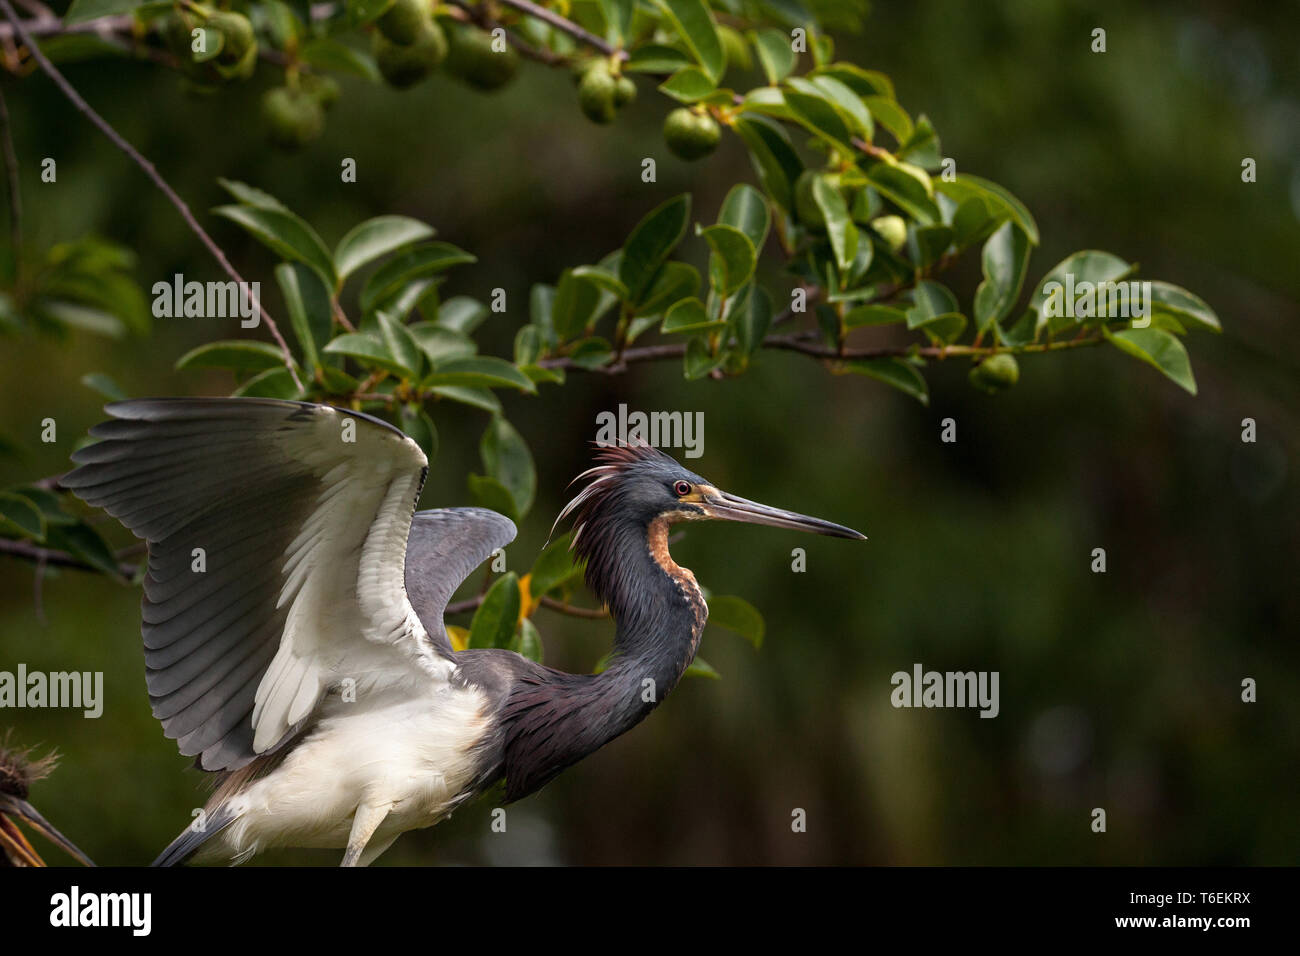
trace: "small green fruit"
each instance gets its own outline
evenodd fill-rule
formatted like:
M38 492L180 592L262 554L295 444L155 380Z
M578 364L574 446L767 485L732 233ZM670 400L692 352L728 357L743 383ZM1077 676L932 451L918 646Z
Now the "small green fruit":
M974 387L991 394L997 393L1013 386L1018 382L1019 373L1018 364L1014 356L1007 353L998 353L988 357L984 361L972 368L969 374L969 380Z
M382 33L377 31L373 34L373 51L380 71L387 83L397 89L407 89L422 81L445 59L448 47L445 35L441 28L430 20L423 27L414 43L407 45L395 44Z
M720 24L717 29L727 66L743 71L752 70L753 62L748 45L743 36L734 29Z
M341 94L339 85L333 78L327 75L318 73L302 73L299 77L299 88L310 95L325 109L330 109L337 101Z
M320 136L324 126L324 112L320 103L312 96L303 90L286 87L278 87L267 91L262 100L262 112L270 127L270 138L276 145L291 149L299 148Z
M219 31L223 38L221 50L216 60L220 63L229 66L239 63L245 56L249 50L256 47L256 38L251 22L241 14L223 11L215 13L207 20L206 27Z
M637 88L634 82L628 76L619 76L615 82L615 107L622 108L635 100L637 93Z
M696 112L686 107L680 107L669 113L664 122L664 135L668 148L680 158L687 161L694 161L710 154L716 149L721 137L720 129L716 121L709 115Z
M425 0L397 0L374 23L385 38L400 46L411 46L419 40L424 28L430 21L430 10Z
M471 86L484 91L493 91L501 88L514 79L518 70L519 56L515 48L507 44L499 53L493 49L493 36L479 29L458 25L448 28L449 48L445 66L446 70Z
M596 62L584 75L579 86L579 101L582 112L593 122L603 125L612 122L616 114L617 83L609 71L607 64Z
M871 226L893 253L898 252L907 241L907 223L898 215L888 215L879 217L871 221Z

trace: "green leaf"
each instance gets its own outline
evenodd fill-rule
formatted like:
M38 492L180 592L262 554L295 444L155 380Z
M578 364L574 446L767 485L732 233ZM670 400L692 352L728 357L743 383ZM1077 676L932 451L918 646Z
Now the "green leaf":
M846 330L863 326L893 324L907 321L907 312L893 307L874 304L859 306L848 311L844 317L844 325Z
M285 299L291 324L302 352L304 368L315 369L320 365L319 351L320 343L328 341L332 326L332 314L328 291L314 271L300 263L282 263L275 268L275 277Z
M874 125L871 114L862 98L851 89L832 75L816 75L813 79L793 78L789 81L792 87L804 93L824 98L836 109L848 124L851 131L868 142L874 138Z
M700 287L700 277L698 271L692 266L683 262L669 261L664 264L656 275L640 304L633 313L637 316L653 316L679 300L696 295Z
M793 50L790 34L783 31L772 28L749 32L749 38L755 48L761 66L769 84L775 86L787 77L794 69L797 57Z
M574 277L586 281L611 294L619 301L625 301L628 297L628 290L621 280L613 273L599 266L580 266L571 270Z
M600 287L587 279L577 275L570 269L561 273L552 305L551 315L557 337L563 341L581 334L594 319L600 300Z
M736 596L723 595L710 597L708 601L708 623L729 630L747 639L757 649L762 647L765 631L765 622L760 612L748 602Z
M763 247L770 229L771 217L767 202L762 193L747 184L739 183L730 190L724 200L719 215L719 223L737 228L749 238L755 250L760 252Z
M344 355L354 358L366 367L377 367L401 376L409 374L404 365L394 357L380 337L368 332L340 334L323 348L323 353Z
M928 387L925 380L914 366L904 360L895 358L850 359L844 363L844 369L849 372L873 378L886 383L920 401L922 405L929 405Z
M449 360L469 357L476 353L477 348L472 339L461 333L432 322L423 322L407 326L407 331L427 358L431 366L437 366Z
M289 371L283 367L265 369L241 384L232 394L238 397L257 397L283 399L295 399L300 397L300 392Z
M420 245L402 253L383 265L369 276L362 290L360 300L363 311L367 312L377 307L401 287L422 277L428 276L458 265L477 262L476 257L449 243L437 241ZM444 310L450 303L443 303Z
M836 263L842 271L847 270L856 256L859 239L858 229L851 219L842 194L825 176L818 175L813 178L813 197L824 217L828 237L835 255Z
M120 577L119 567L115 555L98 532L82 521L68 526L47 526L46 545L51 548L64 551L104 573L116 578Z
M1037 316L1035 335L1047 328L1054 333L1077 326L1087 320L1101 321L1105 317L1097 315L1109 298L1099 294L1085 295L1084 282L1096 292L1098 284L1119 282L1133 271L1134 267L1118 257L1106 252L1094 250L1083 250L1067 257L1056 265L1042 278L1029 302L1029 307ZM1067 301L1072 293L1074 301Z
M128 13L144 5L145 0L73 0L64 18L65 25L69 26L103 17Z
M619 263L619 277L628 290L629 301L639 303L653 280L660 267L685 235L690 213L690 194L682 194L667 201L654 209L638 223L623 246L623 253Z
M914 132L914 125L909 115L893 98L876 95L863 95L863 102L877 122L891 133L897 142L901 144L909 140Z
M700 678L705 678L717 680L721 679L721 675L709 664L702 658L697 655L683 673L683 677Z
M467 479L468 488L477 506L495 511L517 522L519 518L514 500L509 491L497 480L489 477L470 474Z
M839 110L822 95L812 95L792 89L785 91L784 99L795 120L815 135L824 140L842 153L850 154L854 152L851 142L854 135Z
M126 329L120 319L106 311L71 302L41 298L38 304L38 310L41 316L51 322L115 339L124 336Z
M932 280L923 280L917 284L910 294L912 305L906 312L909 329L915 328L940 315L958 311L958 303L951 291L941 284Z
M754 116L736 120L732 127L745 144L750 153L752 163L764 189L778 204L788 211L793 208L793 191L795 182L803 170L803 164L784 129L764 118Z
M473 356L440 363L422 382L423 387L450 386L473 387L511 387L530 393L536 393L536 388L532 381L512 364L502 359L488 356Z
M268 193L239 181L219 177L217 181L219 185L232 195L240 203L260 208L289 212L288 208L276 198Z
M224 206L213 209L214 213L240 225L277 254L305 263L318 273L331 291L337 287L338 281L332 257L320 237L299 217L284 210L249 206Z
M697 225L697 234L706 240L712 251L709 267L710 283L717 292L724 297L729 296L750 280L755 270L757 257L754 245L745 234L733 226L720 224L702 228Z
M1216 332L1221 332L1221 325L1217 316L1207 303L1185 289L1162 281L1150 281L1150 287L1153 312L1168 314L1186 324L1191 324Z
M901 143L897 155L899 159L908 161L926 169L937 168L942 162L939 139L930 120L923 114L918 119L912 133Z
M624 72L643 72L665 74L672 73L689 63L690 59L686 54L676 48L653 44L647 44L632 51L622 67Z
M95 372L81 376L80 383L112 401L123 401L127 397L123 389L118 385L114 379L105 373Z
M353 49L336 40L324 37L310 40L299 47L298 54L303 61L320 70L326 70L360 77L374 83L379 83L382 78L374 59L368 55Z
M1156 368L1190 394L1197 395L1197 389L1187 352L1181 341L1168 332L1156 328L1130 329L1113 332L1103 325L1103 332L1111 343L1124 352Z
M15 533L41 542L45 541L47 530L46 520L39 507L27 498L12 492L0 492L0 533L11 535Z
M571 534L567 533L545 547L535 562L530 573L530 594L535 600L579 577L582 572L581 566L575 562L569 549Z
M515 336L513 347L513 363L527 374L526 367L531 366L541 357L543 349L542 332L537 326L529 324L520 327Z
M480 453L487 474L498 481L509 490L516 505L517 514L522 517L531 509L536 489L536 473L531 454L526 443L514 427L502 417L496 415L486 429L480 442Z
M701 378L720 366L724 358L712 356L707 339L703 336L698 336L688 342L683 364L684 375L687 380L695 380Z
M485 305L467 296L457 296L443 301L438 309L436 321L438 325L469 335L485 320L489 312Z
M774 309L772 297L768 291L752 283L748 293L732 312L730 319L733 323L737 343L744 353L751 354L760 347L772 323Z
M695 66L686 66L679 70L659 86L660 91L681 103L694 103L712 94L717 88L715 81L700 68Z
M1039 234L1035 221L1024 204L1002 186L979 177L960 173L953 181L940 180L936 185L937 191L951 198L959 204L972 197L980 198L1015 221L1025 233L1032 245L1039 245Z
M61 499L59 495L46 489L33 486L27 486L15 490L15 493L26 499L39 509L47 525L67 526L79 523L77 519L62 510Z
M720 79L725 69L725 56L711 12L703 0L655 0L656 5L662 10L704 71L715 83Z
M260 370L283 366L283 356L279 349L271 344L253 340L229 340L204 344L192 349L177 360L174 367L178 369L195 368L222 368L240 371Z
M1007 221L986 241L982 254L983 280L977 289L974 300L974 317L977 331L984 332L991 324L1000 322L1009 314L1022 290L1031 249L1027 234L1012 221Z
M590 370L606 365L613 356L613 350L611 345L605 338L593 336L575 342L568 354L570 361L582 368Z
M401 367L406 379L418 379L422 368L422 352L416 341L404 325L387 313L382 311L377 313L379 331L388 352Z
M941 222L942 218L940 211L920 180L901 168L879 161L864 172L870 185L922 225L931 225Z
M409 217L397 215L382 215L362 222L347 233L340 241L334 252L334 266L341 284L353 272L365 265L413 243L430 238L435 234L435 230L423 222Z
M521 602L518 576L510 571L492 585L475 614L470 627L469 648L508 647L514 634L519 617Z
M495 414L500 414L502 410L501 402L489 389L478 387L446 386L436 386L430 390L439 397L447 399Z
M703 303L697 298L686 298L674 304L666 313L660 331L665 334L682 333L691 333L723 327L726 322L711 319Z
M524 657L537 663L541 663L543 659L543 649L540 634L536 627L530 619L523 619L514 638L508 648Z

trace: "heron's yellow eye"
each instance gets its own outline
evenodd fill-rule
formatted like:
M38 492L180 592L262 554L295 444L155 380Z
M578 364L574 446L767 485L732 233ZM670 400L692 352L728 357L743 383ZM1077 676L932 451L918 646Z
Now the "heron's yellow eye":
M677 480L673 486L674 493L679 497L683 497L690 493L691 489L690 483L684 480Z

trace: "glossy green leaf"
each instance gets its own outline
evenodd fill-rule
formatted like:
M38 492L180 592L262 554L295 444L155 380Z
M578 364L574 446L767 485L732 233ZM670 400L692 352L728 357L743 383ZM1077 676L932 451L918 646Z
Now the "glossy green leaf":
M699 67L686 66L676 72L659 86L659 91L679 102L687 104L694 103L712 94L717 88L716 81Z
M1207 303L1187 290L1163 281L1150 281L1150 287L1153 312L1171 315L1186 325L1194 325L1216 332L1221 332L1221 324L1216 314Z
M229 193L240 203L260 208L289 212L288 208L275 197L264 191L242 182L219 177L217 181L219 185Z
M1026 207L1018 199L1002 186L980 177L967 174L958 174L953 181L939 180L935 186L937 191L948 196L960 204L968 198L977 197L986 201L994 208L1003 212L1017 223L1033 245L1039 245L1039 235L1036 223Z
M328 341L332 326L332 313L328 292L315 272L301 263L282 263L275 268L275 277L286 303L291 325L300 347L305 368L314 369L320 365L319 350L322 344Z
M905 311L893 307L873 304L856 307L848 311L844 317L844 324L846 329L853 329L861 326L894 324L906 322L908 317Z
M8 535L18 534L42 542L46 541L47 523L39 507L29 499L13 492L0 492L0 533Z
M611 294L619 301L625 301L628 297L628 289L615 273L598 266L580 266L571 270L574 277L586 281Z
M1156 368L1190 394L1197 395L1197 388L1187 352L1181 341L1169 332L1156 328L1130 329L1113 332L1103 325L1103 331L1109 341L1122 351Z
M746 235L738 229L728 225L719 224L702 228L697 226L697 234L708 243L712 251L709 267L710 283L717 292L724 297L729 296L750 280L756 267L757 255L754 245Z
M45 542L48 547L66 552L102 572L114 577L120 577L120 570L118 562L112 550L96 530L83 521L64 526L47 525L46 538Z
M338 280L332 256L320 238L310 226L294 214L281 209L244 206L224 206L213 209L214 213L240 225L265 245L281 256L305 263L320 275L330 289L337 288Z
M702 658L697 655L683 673L683 678L704 678L716 680L722 679L720 673L709 664Z
M403 370L406 379L415 379L419 377L423 366L422 351L414 338L404 325L387 313L382 311L377 314L379 332L388 352L399 364Z
M683 194L672 198L654 209L637 224L623 247L623 252L619 265L619 277L628 290L629 301L639 303L662 265L685 234L690 214L690 194Z
M794 52L790 35L783 31L771 28L750 32L749 37L755 48L761 66L769 84L776 86L794 70L797 58Z
M924 378L914 366L904 360L896 358L851 359L844 363L844 369L849 372L873 378L890 385L918 400L924 405L928 406L929 402L928 386Z
M803 164L788 135L781 127L761 117L749 117L736 120L733 127L748 149L760 183L769 196L787 211L793 209L793 194L794 184L803 170Z
M1011 221L1007 221L986 241L982 254L983 280L977 289L974 300L974 318L977 331L983 332L993 323L1001 322L1010 312L1022 290L1031 250L1028 237L1020 227Z
M513 639L509 645L509 649L536 663L541 663L543 659L543 650L541 638L539 631L530 619L525 619L519 622L519 626Z
M785 91L784 99L794 118L810 132L826 141L833 147L846 154L854 152L851 142L855 135L838 109L822 95L813 95L792 89Z
M480 454L487 474L498 481L509 490L517 506L517 513L522 517L531 509L536 489L536 473L531 454L523 438L511 424L500 416L496 416L489 424L480 441Z
M767 290L751 282L747 293L732 311L730 320L733 325L737 344L744 353L751 354L760 347L772 323L774 312L772 296Z
M340 283L352 273L367 264L409 245L432 237L435 233L434 229L421 221L401 215L383 215L366 220L349 231L340 241L334 253L334 264Z
M327 344L322 351L329 354L345 355L354 358L366 367L378 368L401 376L409 373L401 361L392 355L382 338L369 332L344 333Z
M567 533L546 546L536 560L530 572L530 592L532 597L536 599L577 579L582 573L582 567L575 562L569 547L572 535Z
M824 218L827 234L835 255L836 263L841 270L848 270L856 255L859 239L858 229L851 219L842 193L824 176L815 176L813 180L813 197Z
M401 406L399 413L399 424L402 430L418 444L430 463L436 458L439 445L437 429L427 412L418 405L410 403Z
M356 76L378 84L382 77L374 60L370 55L354 49L334 39L323 37L318 37L301 44L298 49L298 55L301 60L320 70Z
M613 358L613 349L608 340L598 336L594 336L580 340L574 344L568 354L570 361L579 367L590 370L604 366Z
M112 401L123 401L127 397L124 391L113 378L105 373L95 372L85 374L80 378L80 383Z
M690 63L690 56L675 48L661 45L648 44L631 51L629 57L623 64L623 72L645 72L663 74L672 73Z
M575 274L573 270L565 270L557 284L555 296L552 306L552 319L557 336L563 341L580 335L594 319L600 299L600 286L591 281Z
M1042 278L1029 302L1029 308L1037 314L1036 334L1046 328L1054 333L1077 326L1086 321L1101 321L1104 317L1101 313L1111 314L1108 291L1110 283L1119 283L1134 270L1133 266L1117 256L1099 250L1084 250L1070 255L1056 265Z
M488 356L473 356L443 362L424 378L422 385L426 387L445 386L480 387L510 387L535 394L536 388L532 381L512 364L502 359Z
M496 581L488 591L473 618L470 629L469 647L474 648L508 647L514 635L519 617L521 602L518 576L513 572L509 572Z
M376 307L403 285L458 265L477 262L476 257L449 243L437 241L419 245L400 254L384 264L369 276L362 290L360 300L363 310L367 312Z
M687 298L676 303L666 312L660 331L665 334L684 333L693 333L722 327L726 323L711 318L702 302L696 298Z
M683 364L684 375L687 380L695 380L701 378L720 366L723 360L721 356L716 357L712 355L706 337L698 336L688 342Z
M104 17L128 13L144 5L146 0L72 0L64 19L64 23L69 26Z
M473 340L461 333L432 322L422 322L407 326L406 330L426 357L432 367L450 360L464 358L474 355L477 349Z
M467 296L457 296L448 299L439 306L435 322L439 325L469 335L485 320L490 312L485 304Z
M761 251L767 238L771 223L771 216L767 201L760 192L747 184L740 183L732 187L724 199L719 215L719 223L731 226L739 230L749 238L755 250Z
M467 479L468 488L476 505L500 513L516 523L519 519L514 500L508 489L498 481L490 477L470 474Z
M653 0L676 30L706 74L716 83L721 77L725 69L725 57L711 12L704 0Z
M296 399L301 397L299 388L286 368L280 367L264 370L240 384L232 394L237 397L251 397L285 399Z
M869 167L864 173L870 185L922 225L931 225L941 222L942 216L937 206L920 180L899 167L880 162Z
M674 261L667 261L661 268L633 314L637 316L654 316L680 299L695 296L700 288L701 279L698 271L690 264Z
M181 356L175 363L175 369L198 368L222 368L240 371L260 370L282 366L284 357L276 346L255 340L228 340L200 345Z

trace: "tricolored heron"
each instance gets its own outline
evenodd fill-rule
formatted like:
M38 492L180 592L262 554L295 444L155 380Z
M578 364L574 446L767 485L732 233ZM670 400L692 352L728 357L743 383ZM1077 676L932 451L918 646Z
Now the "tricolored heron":
M151 399L110 404L112 419L91 429L97 441L72 455L79 466L61 482L88 503L102 507L149 544L142 613L148 690L165 733L203 769L225 775L202 814L154 863L176 865L195 853L244 859L271 846L346 847L342 865L367 865L406 830L432 826L466 801L504 780L506 802L520 799L642 720L671 690L695 656L708 608L692 573L674 562L667 547L669 525L682 520L725 519L858 539L864 536L844 526L769 507L721 491L657 450L645 446L604 448L584 487L559 515L574 518L573 550L586 564L586 581L617 624L612 663L599 674L567 674L503 649L452 650L442 617L449 598L475 567L516 535L512 521L479 507L415 512L428 461L416 443L380 419L328 406L267 399Z
M53 754L34 760L29 752L11 745L7 736L0 743L0 866L42 867L45 863L20 830L15 821L24 823L87 866L95 866L87 856L48 822L28 801L31 785L49 774L54 768L57 759Z

